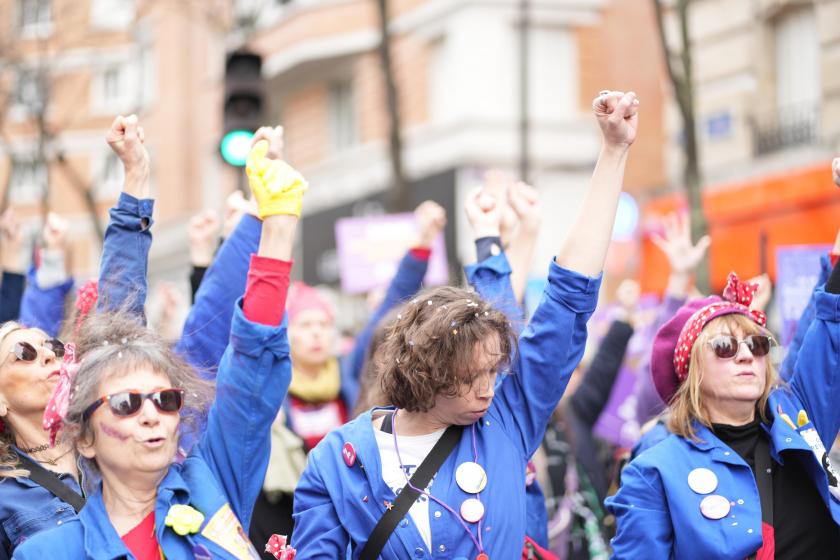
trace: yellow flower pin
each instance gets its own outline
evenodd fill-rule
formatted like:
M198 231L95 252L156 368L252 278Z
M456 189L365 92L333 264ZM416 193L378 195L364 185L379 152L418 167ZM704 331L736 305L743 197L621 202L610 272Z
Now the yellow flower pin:
M178 504L171 506L165 519L165 525L172 528L178 535L183 536L198 532L204 520L204 516L202 513L188 505Z

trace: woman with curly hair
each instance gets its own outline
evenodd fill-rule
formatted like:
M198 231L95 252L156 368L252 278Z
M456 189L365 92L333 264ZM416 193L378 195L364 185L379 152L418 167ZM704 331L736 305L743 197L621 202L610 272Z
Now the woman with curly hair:
M425 291L399 313L377 353L378 373L389 408L375 408L331 433L314 449L294 497L295 527L293 542L299 558L359 558L420 558L444 553L449 558L520 558L526 531L525 475L527 462L540 443L544 428L583 352L587 321L596 304L601 272L609 240L629 147L636 136L637 104L634 93L602 92L592 105L603 135L603 148L580 216L550 267L548 283L542 302L518 341L506 315L472 292L448 286ZM492 195L477 196L470 213L477 238L499 238L500 210ZM484 261L470 271L472 285L488 286L495 277L510 290L510 268L503 258ZM513 374L497 387L497 375L508 370Z

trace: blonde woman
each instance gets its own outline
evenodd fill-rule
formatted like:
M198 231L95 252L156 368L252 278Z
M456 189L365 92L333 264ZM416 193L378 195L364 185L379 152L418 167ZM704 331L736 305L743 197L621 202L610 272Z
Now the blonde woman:
M840 489L823 442L832 443L840 425L840 283L840 269L836 265L826 285L816 289L816 318L804 340L795 374L788 385L781 384L769 355L774 342L766 327L763 313L748 309L756 286L740 282L732 273L722 299L715 296L684 305L658 332L654 341L651 370L658 393L670 405L668 425L671 435L633 460L622 473L622 486L616 495L606 500L607 509L616 516L617 533L612 542L615 558L761 558L840 558Z

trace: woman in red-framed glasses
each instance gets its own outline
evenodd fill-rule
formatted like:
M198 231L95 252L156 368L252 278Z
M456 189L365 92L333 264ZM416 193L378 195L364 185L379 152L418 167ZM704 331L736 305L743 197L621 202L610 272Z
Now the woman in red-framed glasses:
M840 268L836 263L827 282L815 290L816 316L801 347L794 374L788 384L781 382L770 356L776 341L765 327L765 314L748 308L757 286L741 282L731 273L723 298L714 296L686 304L659 331L654 340L651 369L657 391L669 407L669 437L639 455L623 470L619 492L606 500L607 509L616 516L617 533L612 542L615 558L756 558L760 559L840 558L840 483L827 454L840 426Z
M281 138L277 129L258 130L247 168L263 224L258 254L251 257L245 294L236 305L230 330L230 341L218 369L215 391L160 337L143 325L132 312L110 311L89 316L82 322L75 341L80 361L69 389L61 437L72 444L98 481L77 519L36 535L15 549L14 558L133 558L139 560L232 558L260 558L245 533L268 465L270 430L292 379L288 340L283 319L294 235L306 182L297 172L274 156ZM179 460L178 441L191 428L198 428L201 437L185 459Z

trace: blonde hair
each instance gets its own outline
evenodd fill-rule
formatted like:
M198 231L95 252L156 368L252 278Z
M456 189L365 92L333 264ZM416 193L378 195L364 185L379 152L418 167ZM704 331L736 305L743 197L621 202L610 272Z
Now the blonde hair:
M15 438L13 430L7 419L0 417L3 429L0 432L0 482L6 478L25 477L30 475L28 470L19 468L18 457L16 453L12 450L12 446L15 442ZM23 325L14 321L9 321L0 325L0 344L12 332L17 330L26 329ZM5 362L5 356L0 356L0 362ZM0 375L2 375L2 369L0 369Z
M698 440L694 427L694 421L711 428L711 423L707 411L702 402L700 388L703 378L703 363L702 348L711 337L710 332L717 332L713 327L723 324L731 333L740 332L745 336L755 334L770 335L768 331L749 318L739 314L727 314L713 319L706 324L691 349L688 376L679 387L669 403L670 416L667 424L670 432L688 439ZM764 391L755 404L762 422L769 422L766 409L770 392L780 384L780 378L768 354L766 362Z

